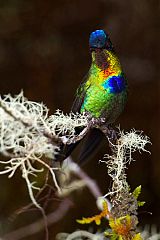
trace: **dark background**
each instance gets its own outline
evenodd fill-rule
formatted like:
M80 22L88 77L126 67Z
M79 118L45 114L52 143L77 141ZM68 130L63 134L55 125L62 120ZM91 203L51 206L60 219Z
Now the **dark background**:
M159 92L160 88L159 81L159 52L160 48L158 27L160 10L160 4L158 0L133 0L129 1L125 0L61 0L57 1L49 0L44 1L40 0L27 1L23 0L0 0L0 94L18 94L22 88L26 97L32 100L44 102L53 113L58 108L69 113L74 97L75 91L89 67L91 62L88 46L88 40L90 32L96 29L104 29L109 33L116 51L119 56L125 73L129 83L129 96L127 105L124 112L116 123L121 125L121 129L128 130L132 128L141 130L151 138L152 146L147 145L152 154L144 153L134 155L137 161L130 164L128 171L128 181L132 189L141 184L142 188L141 199L146 201L145 205L140 211L139 218L143 227L146 223L160 225L160 189L159 130L160 114L159 110L160 104ZM0 196L0 216L1 233L27 224L37 218L36 213L29 213L21 215L14 221L10 219L10 215L18 208L30 202L24 182L18 174L12 179L8 180L6 176L0 176L1 187ZM62 221L50 228L50 234L53 240L55 232L66 231L70 232L80 227L74 220L83 216L90 216L97 212L94 200L90 196L87 190L74 195L76 204ZM105 145L97 154L84 168L90 176L96 180L105 194L110 182L103 165L97 165L99 159L106 153ZM41 233L33 239L44 239Z

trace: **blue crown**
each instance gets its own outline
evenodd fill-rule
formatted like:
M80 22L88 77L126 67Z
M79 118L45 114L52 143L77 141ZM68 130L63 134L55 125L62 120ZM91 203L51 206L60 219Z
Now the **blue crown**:
M106 34L104 30L97 30L95 31L90 34L89 42L89 46L92 48L104 48L108 39L108 35Z

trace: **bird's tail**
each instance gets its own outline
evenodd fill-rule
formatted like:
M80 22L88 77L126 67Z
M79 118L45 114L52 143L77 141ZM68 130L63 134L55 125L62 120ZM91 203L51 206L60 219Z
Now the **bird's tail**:
M95 128L90 130L83 141L82 145L79 156L78 157L76 160L80 165L82 165L86 163L89 159L97 150L104 135L103 134L99 129L98 129ZM55 161L62 162L68 157L69 157L81 140L74 143L68 145L62 144L60 147L59 153L56 156L56 157Z

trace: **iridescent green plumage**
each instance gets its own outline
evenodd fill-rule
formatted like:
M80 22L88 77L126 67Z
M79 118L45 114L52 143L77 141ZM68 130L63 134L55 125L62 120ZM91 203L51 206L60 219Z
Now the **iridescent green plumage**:
M77 92L77 96L75 102L73 106L73 111L78 111L83 112L85 111L89 113L94 117L99 118L97 117L102 117L106 118L106 123L113 123L119 115L123 109L125 104L126 98L126 81L124 78L122 70L118 59L113 50L113 49L109 50L105 49L92 49L92 63L88 74L84 82L79 88Z
M92 118L97 119L105 119L105 122L99 124L102 126L103 125L108 128L109 125L113 123L123 110L125 104L127 92L127 86L126 81L123 74L119 60L115 53L110 40L107 34L102 30L97 30L91 33L89 41L89 44L92 57L92 61L91 66L87 75L77 91L76 98L72 108L72 112L84 112ZM86 157L90 153L96 148L98 144L101 140L103 135L100 130L100 126L96 125L97 128L91 127L86 143L87 142L80 157L80 161L83 161ZM70 155L74 148L78 143L63 147L62 154L64 155L63 159Z

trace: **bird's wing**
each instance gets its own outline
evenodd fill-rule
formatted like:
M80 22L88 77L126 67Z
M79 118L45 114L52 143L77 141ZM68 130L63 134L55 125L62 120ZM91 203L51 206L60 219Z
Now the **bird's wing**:
M71 110L73 113L78 112L80 112L81 107L83 103L86 93L86 91L89 86L86 87L86 83L88 79L89 75L89 73L83 78L82 82L79 87L76 93L76 96L72 106Z
M86 83L88 79L89 74L87 74L82 81L82 82L79 87L76 94L76 97L72 106L71 110L73 113L78 112L80 112L80 110L84 100L86 92ZM68 145L62 144L60 147L59 153L56 156L56 161L60 161L61 162L69 156L77 145L78 145L80 141L75 142L77 143L73 143ZM76 130L76 134L79 134L81 130L82 129L78 128Z
M90 129L89 133L85 137L85 139L82 145L78 159L78 163L81 165L82 165L87 162L89 158L97 149L97 148L102 140L103 136L103 133L98 129L93 128L95 129ZM88 73L83 80L79 87L77 91L76 97L71 110L73 111L71 112L80 112L80 110L85 98L87 89L90 87L90 86L87 81L88 81L90 75ZM75 144L73 144L67 147L68 148L67 155L73 150L75 146L77 146L79 142L74 145ZM78 131L81 129L77 129Z

